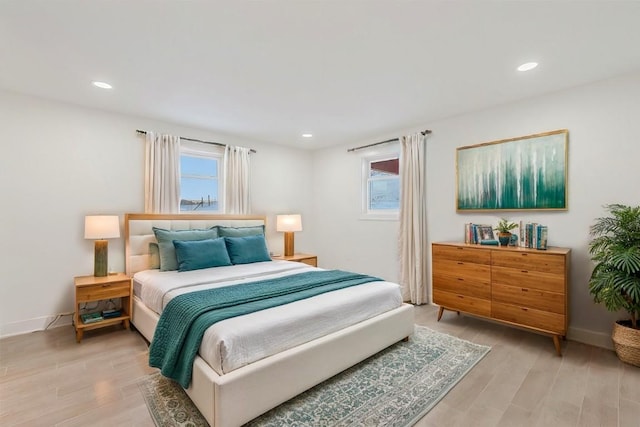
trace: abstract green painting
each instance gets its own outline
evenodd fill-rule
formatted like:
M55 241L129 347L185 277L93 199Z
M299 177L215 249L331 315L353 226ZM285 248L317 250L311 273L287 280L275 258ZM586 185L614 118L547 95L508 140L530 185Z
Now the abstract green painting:
M484 210L567 210L567 161L568 129L549 132L457 148L457 211Z

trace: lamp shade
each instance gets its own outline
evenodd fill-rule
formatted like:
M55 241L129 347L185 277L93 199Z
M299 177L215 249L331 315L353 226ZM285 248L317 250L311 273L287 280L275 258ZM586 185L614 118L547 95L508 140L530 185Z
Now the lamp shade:
M119 217L116 215L92 215L85 217L85 239L98 239L119 238L120 234Z
M292 214L288 215L277 215L276 231L280 232L291 232L302 231L301 215L297 214Z

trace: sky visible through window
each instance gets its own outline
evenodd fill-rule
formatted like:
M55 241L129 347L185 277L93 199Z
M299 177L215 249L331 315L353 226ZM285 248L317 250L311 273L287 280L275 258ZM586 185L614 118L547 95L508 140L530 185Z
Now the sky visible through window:
M214 211L218 210L218 159L181 155L181 211Z

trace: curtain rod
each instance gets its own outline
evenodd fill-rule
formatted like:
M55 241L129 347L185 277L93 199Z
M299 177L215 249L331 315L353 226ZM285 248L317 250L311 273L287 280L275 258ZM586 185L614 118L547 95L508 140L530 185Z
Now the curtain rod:
M185 137L180 137L180 139L182 139L190 141L197 142L214 145L225 147L228 145L226 144L209 141L204 141L202 140ZM140 134L147 134L147 131L137 129L136 132ZM250 149L251 154L252 153L256 153L256 150L252 149Z
M395 138L391 139L366 145L348 149L347 152L352 152L358 150L375 146L392 142L399 141L399 138ZM433 132L430 130L425 130L420 133L423 135L431 134Z

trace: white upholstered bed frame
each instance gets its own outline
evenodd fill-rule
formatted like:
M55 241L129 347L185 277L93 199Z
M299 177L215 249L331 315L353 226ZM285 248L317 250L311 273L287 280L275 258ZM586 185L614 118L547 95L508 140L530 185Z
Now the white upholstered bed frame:
M412 334L414 329L413 306L407 304L357 324L245 366L223 375L218 374L198 355L194 362L192 382L186 392L212 427L228 427L241 425L323 381ZM164 214L125 214L126 270L130 278L138 271L148 269L150 265L149 242L156 242L152 227L171 229L207 228L216 225L240 227L266 224L266 217L193 214L168 215ZM132 322L136 328L147 340L151 341L159 316L143 304L138 298L134 298Z

